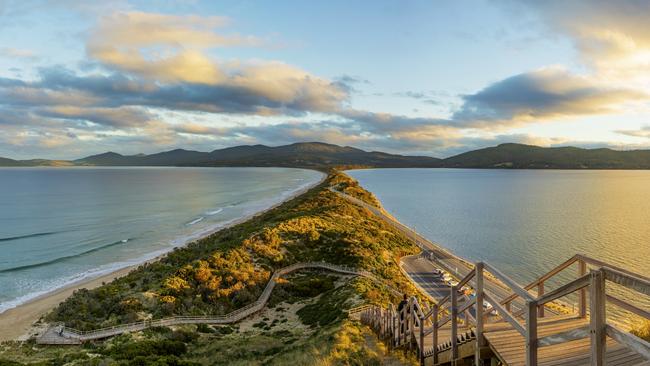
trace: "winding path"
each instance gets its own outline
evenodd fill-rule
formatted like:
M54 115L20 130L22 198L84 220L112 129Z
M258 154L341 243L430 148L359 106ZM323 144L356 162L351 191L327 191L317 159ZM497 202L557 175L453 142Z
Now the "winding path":
M373 280L379 281L374 275L366 271L359 271L350 267L336 265L323 262L308 262L294 264L280 269L274 272L258 300L244 307L225 315L215 316L177 316L154 320L148 320L89 331L81 331L66 327L61 323L50 325L46 331L35 340L39 344L79 344L88 341L106 338L125 333L140 331L149 328L163 326L169 326L187 324L228 324L237 322L259 311L266 305L275 286L278 278L289 273L303 269L321 269L344 274L365 277Z

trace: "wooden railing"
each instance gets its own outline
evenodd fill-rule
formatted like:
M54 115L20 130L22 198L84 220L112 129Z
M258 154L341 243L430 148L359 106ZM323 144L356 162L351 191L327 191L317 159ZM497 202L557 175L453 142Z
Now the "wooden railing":
M604 337L608 336L650 360L650 343L607 322L606 315L606 302L646 319L650 319L650 312L606 293L605 281L610 281L634 291L640 296L650 296L650 279L582 255L576 255L524 287L519 284L488 263L481 262L475 263L474 267L456 286L450 286L450 293L426 311L414 296L409 299L408 304L398 313L391 304L386 310L376 306L369 307L362 311L361 321L373 327L391 347L413 347L414 342L420 346L417 350L421 365L427 357L433 357L433 365L438 364L440 352L450 352L450 360L459 359L458 346L469 339L475 342L475 364L481 364L481 348L486 345L484 333L485 312L483 308L483 301L491 303L501 319L511 325L525 340L525 361L528 366L537 366L539 348L590 337L590 356L592 365L600 366L604 364L606 344ZM587 326L540 338L538 336L538 318L544 316L544 305L577 292L581 302L576 315L586 317L588 302L590 322ZM578 263L578 277L547 293L543 284L574 263ZM511 294L504 299L498 299L484 288L484 278L488 273L510 289ZM472 335L459 335L460 314L474 308L476 317L470 319L473 326ZM476 297L462 305L458 303L458 290L469 283L473 287ZM441 344L439 338L440 329L450 323L450 342ZM510 305L517 297L523 301L523 312L513 312ZM424 350L426 336L432 336L432 350ZM528 291L537 287L537 294L533 295ZM596 266L587 273L587 265ZM586 295L589 291L589 302Z
M379 281L371 272L361 271L351 267L336 265L323 262L308 262L306 263L297 263L280 269L274 272L262 293L256 301L225 315L189 316L176 316L153 320L147 320L86 331L82 331L67 327L62 323L51 324L49 328L36 342L43 344L56 344L67 343L71 340L80 342L110 337L124 333L138 331L153 327L187 324L227 324L236 322L261 310L268 301L278 278L281 276L297 270L310 268L323 269L335 272L365 277L375 281ZM390 291L397 292L394 288Z

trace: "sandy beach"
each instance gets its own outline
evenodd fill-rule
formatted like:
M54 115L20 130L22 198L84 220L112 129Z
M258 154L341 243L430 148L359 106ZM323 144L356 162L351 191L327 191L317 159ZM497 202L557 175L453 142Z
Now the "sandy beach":
M96 288L115 279L123 276L127 274L132 270L145 263L153 262L159 260L167 254L164 254L153 259L131 266L123 268L102 276L84 280L74 283L38 297L16 307L8 310L0 314L0 342L12 340L26 340L32 332L33 326L40 318L62 302L76 290L84 288L89 289ZM263 210L244 216L202 236L206 237L226 228L239 224L276 207L304 193L310 189L324 181L327 175L323 174L319 180L298 190L280 202Z

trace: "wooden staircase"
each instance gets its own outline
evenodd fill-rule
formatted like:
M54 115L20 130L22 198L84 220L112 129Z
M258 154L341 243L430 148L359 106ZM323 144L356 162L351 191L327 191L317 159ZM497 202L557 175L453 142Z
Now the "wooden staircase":
M606 283L611 282L632 290L639 296L650 296L650 279L634 273L582 255L576 255L526 286L521 286L489 264L480 262L455 286L451 287L450 294L429 308L415 297L410 298L407 305L398 313L392 304L386 309L371 305L360 311L360 320L371 327L390 347L410 349L417 353L421 364L444 365L482 365L493 364L530 366L543 365L650 365L650 344L608 322L606 316L606 303L620 307L643 319L650 319L650 312L615 297L606 291ZM544 311L547 304L574 293L579 297L577 314L547 316ZM546 291L545 282L577 263L577 278L564 283L551 291ZM510 289L512 294L501 300L486 290L483 279L487 273ZM459 304L457 291L466 285L471 285L475 294L472 300ZM482 305L486 300L498 311L496 319L491 319ZM458 316L472 309L477 317ZM517 300L518 307L511 306Z

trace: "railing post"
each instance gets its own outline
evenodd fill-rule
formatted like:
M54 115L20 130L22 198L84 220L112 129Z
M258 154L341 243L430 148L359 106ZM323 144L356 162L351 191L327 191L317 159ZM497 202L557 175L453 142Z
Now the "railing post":
M475 365L480 366L483 364L480 354L481 349L484 345L483 332L484 315L483 308L483 293L484 289L483 266L482 261L475 264L475 284L474 288L476 293L476 301L475 305L476 313L476 338L475 361Z
M458 357L457 338L457 326L458 328L457 319L458 314L457 299L457 286L451 286L451 335L452 355L451 360L452 358L452 365Z
M395 314L394 310L391 314L392 317L391 322L392 327L391 336L391 343L394 348L396 345L396 336L399 337L399 328L397 328L397 333L395 328L398 327L398 323L395 319L399 316Z
M587 312L586 291L585 287L579 291L579 316L582 318L586 318ZM578 271L578 277L582 277L582 276L586 275L587 267L586 263L583 259L578 261L579 266Z
M399 340L396 345L399 345L403 344L406 340L405 333L406 335L406 306L402 308L402 309L399 313Z
M434 307L432 315L432 333L433 355L433 363L434 365L438 363L438 351L437 347L438 343L438 314L439 308L437 304L433 304Z
M419 345L419 350L420 366L424 366L424 359L425 361L424 354L424 316L422 316L418 319L420 320L419 325L419 336L420 340Z
M526 301L526 366L537 366L537 355L538 351L537 336L537 316L538 312L537 307L538 307L536 301Z
M606 338L606 310L605 287L605 280L602 270L591 272L590 285L590 325L591 347L591 366L601 366L605 364Z
M415 335L414 332L415 323L414 318L415 320L414 301L414 297L411 297L409 301L409 306L410 312L407 314L409 319L409 327L408 342L409 350L412 350L413 346L413 340Z
M545 291L544 282L540 282L538 285L538 291L537 295L538 297L544 294ZM539 318L543 318L545 315L545 307L546 306L542 305L538 307L538 316Z

